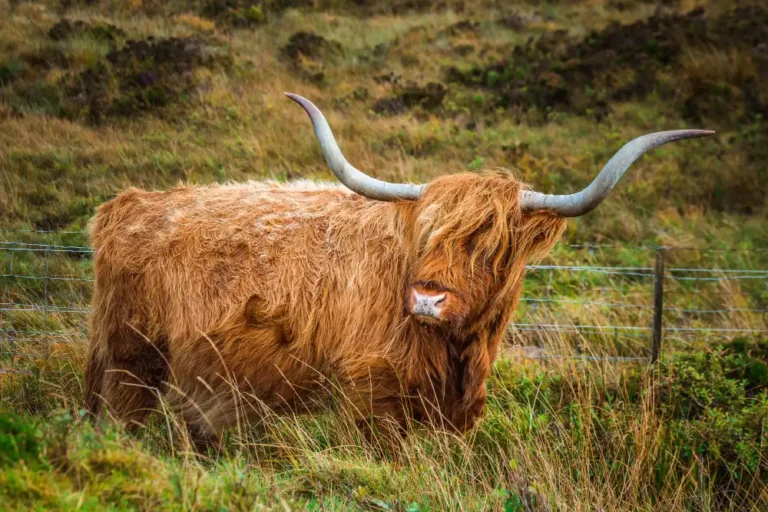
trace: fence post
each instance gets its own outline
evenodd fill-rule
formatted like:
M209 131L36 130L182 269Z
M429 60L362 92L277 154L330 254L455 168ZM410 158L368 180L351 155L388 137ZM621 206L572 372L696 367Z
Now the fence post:
M665 255L665 247L658 247L656 253L655 261L654 282L654 299L653 334L651 356L650 362L653 364L657 362L660 356L662 340L663 318L663 303L664 281Z
M6 300L8 301L10 310L9 315L10 317L7 341L8 342L7 353L8 358L12 358L14 354L16 333L15 332L15 306L13 305L14 301L14 291L11 287ZM15 253L15 246L10 248L10 266L9 277L6 278L8 283L11 279L16 280L14 269Z

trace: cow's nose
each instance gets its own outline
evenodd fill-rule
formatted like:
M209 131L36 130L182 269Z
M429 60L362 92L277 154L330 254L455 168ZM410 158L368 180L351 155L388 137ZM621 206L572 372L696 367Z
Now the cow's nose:
M436 319L440 319L440 314L445 301L446 293L434 294L419 293L416 290L412 290L412 304L411 311L413 315L429 317Z

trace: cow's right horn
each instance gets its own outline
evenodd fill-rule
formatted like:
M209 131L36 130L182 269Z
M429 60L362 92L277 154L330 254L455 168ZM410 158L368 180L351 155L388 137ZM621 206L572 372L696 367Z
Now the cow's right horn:
M385 201L408 200L415 200L420 197L424 189L424 185L391 183L382 181L371 177L360 171L347 162L340 149L325 118L319 109L309 100L301 96L286 92L285 94L304 108L312 122L324 157L328 165L337 178L347 187L353 191L368 198Z
M527 190L521 192L521 206L524 211L529 212L547 210L564 217L578 217L591 211L599 205L607 196L615 185L632 163L649 150L667 143L684 139L702 137L712 135L715 131L690 129L688 130L677 130L652 133L634 139L621 148L608 162L591 184L581 191L567 195L553 195Z

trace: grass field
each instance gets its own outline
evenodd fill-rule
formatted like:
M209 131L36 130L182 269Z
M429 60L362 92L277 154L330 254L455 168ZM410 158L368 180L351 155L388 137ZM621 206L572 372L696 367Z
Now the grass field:
M325 112L349 161L380 179L421 182L442 174L505 167L542 192L565 193L584 187L622 143L647 132L688 127L718 130L715 137L666 145L638 161L599 210L570 222L563 241L543 264L652 267L655 246L665 245L670 268L768 269L768 211L768 10L759 1L685 0L656 3L634 0L525 2L389 0L192 0L0 1L0 279L3 304L44 304L56 312L0 311L1 329L63 333L58 337L4 346L0 363L0 509L169 510L756 510L768 510L768 339L763 335L669 337L661 364L556 359L533 362L506 348L489 381L489 404L482 423L465 437L416 430L397 454L383 454L362 442L340 396L312 418L265 416L261 424L230 430L219 458L193 455L172 412L160 411L143 432L133 436L106 422L95 425L83 418L81 394L85 344L79 342L90 294L88 253L9 251L13 243L88 246L83 230L98 205L130 185L162 190L180 182L205 183L262 179L331 179L304 113L281 94L288 90L309 97ZM585 325L650 325L648 309L579 305L581 299L650 307L649 281L630 276L535 273L526 278L526 297L562 299L550 308L524 302L515 317L518 323L569 323ZM730 281L723 276L700 285L676 280L670 287L670 305L693 310L729 310L718 315L666 313L670 326L768 330L768 286L761 280ZM509 340L560 354L646 356L648 337L511 331ZM22 279L43 275L79 277L83 282ZM610 247L598 250L571 247L585 243Z

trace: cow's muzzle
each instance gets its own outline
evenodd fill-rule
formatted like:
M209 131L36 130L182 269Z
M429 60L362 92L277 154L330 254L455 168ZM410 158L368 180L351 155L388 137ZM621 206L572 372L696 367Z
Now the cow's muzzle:
M409 288L406 304L407 313L416 319L430 324L445 322L451 315L450 311L456 307L456 298L450 291L444 290L438 290L419 285L415 285Z
M446 301L446 293L434 294L422 294L415 290L412 290L411 307L411 314L418 316L431 317L436 319L440 319L440 314Z

